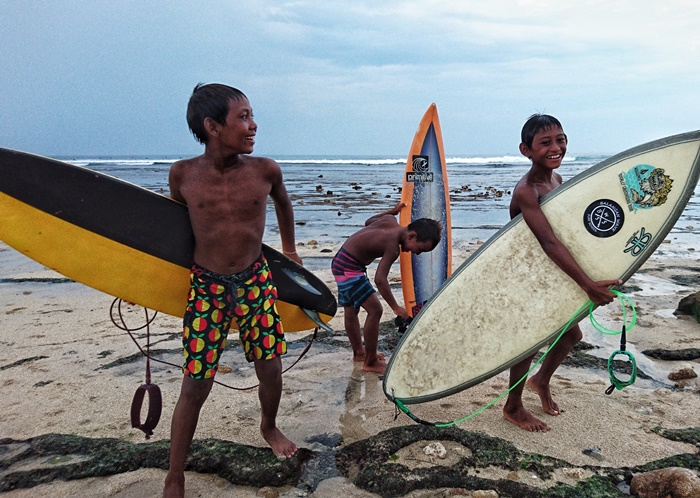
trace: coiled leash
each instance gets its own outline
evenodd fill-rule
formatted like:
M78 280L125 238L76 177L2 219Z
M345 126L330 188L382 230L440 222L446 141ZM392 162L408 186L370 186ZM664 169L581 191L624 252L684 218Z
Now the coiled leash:
M137 428L144 432L146 439L150 439L160 419L162 411L162 396L159 387L151 382L150 359L150 325L158 314L155 311L152 316L149 316L149 310L144 307L146 322L142 327L134 329L128 327L121 312L121 299L115 299L110 308L110 316L114 324L119 328L128 332L130 336L137 346L146 357L146 370L145 383L138 387L134 395L131 406L131 423L133 428ZM131 333L142 329L146 328L146 351L144 351ZM145 394L148 394L148 410L145 422L141 423L141 411ZM114 320L114 306L119 301L118 310L119 324Z
M631 330L636 323L636 310L633 303L629 297L615 290L610 291L619 298L622 305L623 314L622 327L620 332L606 328L599 323L592 314L593 308L593 302L590 306L590 318L592 326L601 333L607 335L621 335L620 344L620 348L612 353L608 360L608 371L611 384L605 391L606 395L610 395L615 389L621 390L635 383L637 372L637 368L636 361L632 353L626 350L627 312L626 303L632 312L632 319L630 320L629 329ZM629 378L624 381L618 378L614 371L614 361L617 356L625 356L631 365L631 373Z
M149 310L145 308L146 323L140 327L134 328L129 327L125 322L121 307L123 300L117 297L110 306L110 317L113 324L118 328L127 332L139 350L146 358L146 383L140 386L137 390L132 401L131 410L131 419L132 427L142 430L146 435L146 439L150 438L159 421L162 410L162 397L159 387L151 382L150 361L161 363L181 370L183 366L150 356L150 325L158 314L153 311L153 315L149 315ZM282 375L295 366L309 350L317 337L319 327L323 326L324 330L333 331L322 322L316 313L302 308L306 315L318 325L314 330L312 337L304 349L291 365L282 371ZM145 328L147 334L146 351L142 348L132 333ZM148 394L149 406L145 422L141 424L140 417L143 401L146 394ZM214 380L214 383L226 388L241 391L251 390L257 388L259 384L247 387L236 387Z
M587 308L589 309L589 317L594 328L604 334L611 335L622 333L621 345L620 350L615 351L611 356L608 362L608 369L612 385L606 389L606 394L610 394L614 388L621 389L634 383L636 376L636 365L634 358L630 352L625 351L626 337L626 329L631 330L636 322L636 310L630 298L621 292L611 289L611 292L619 298L623 309L623 321L622 332L614 331L604 327L593 317L594 303L589 300L577 310L552 343L547 349L534 363L528 371L515 383L493 400L481 408L461 419L449 422L430 422L421 419L414 414L399 400L393 397L393 388L392 392L392 400L395 405L394 421L398 418L398 413L402 412L417 423L437 427L446 427L455 426L476 416L492 406L509 394L514 388L526 380L531 373L544 359L564 334L573 324L576 318ZM621 381L615 377L612 367L614 357L623 354L629 358L632 364L632 375L628 381ZM632 309L632 319L629 325L626 324L627 313L624 303Z

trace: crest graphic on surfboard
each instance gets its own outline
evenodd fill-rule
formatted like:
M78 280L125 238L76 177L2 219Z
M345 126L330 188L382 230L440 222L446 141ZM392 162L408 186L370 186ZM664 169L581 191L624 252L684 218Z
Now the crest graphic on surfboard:
M413 318L424 304L443 284L451 274L452 247L450 207L448 181L441 130L436 104L431 104L421 120L410 149L404 174L401 201L406 204L399 214L399 225L406 226L419 218L430 218L439 221L442 226L442 238L434 250L418 255L402 251L399 259L405 308Z
M468 258L423 308L401 339L390 360L383 382L385 396L406 404L435 400L455 393L484 381L531 355L553 340L588 300L586 293L545 254L520 214L514 218ZM556 235L570 251L583 270L594 280L629 279L653 253L676 223L698 183L700 176L700 130L654 141L615 155L579 174L542 198L541 206ZM587 309L574 318L576 323L586 316Z
M189 271L193 258L194 242L187 207L167 197L128 182L89 169L55 160L12 150L0 149L0 239L23 254L72 279L106 293L154 310L181 317L185 309L189 287ZM264 244L263 249L278 290L278 309L286 332L302 331L325 325L336 313L337 303L334 295L321 280L300 265Z

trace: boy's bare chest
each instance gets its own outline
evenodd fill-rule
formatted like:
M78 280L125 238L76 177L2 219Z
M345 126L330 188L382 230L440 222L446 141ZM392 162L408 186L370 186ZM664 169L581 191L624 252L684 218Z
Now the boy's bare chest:
M209 174L194 178L185 189L185 195L192 198L188 205L206 205L226 203L235 203L250 207L254 205L265 204L271 189L270 183L263 177L255 172L242 170L223 174Z

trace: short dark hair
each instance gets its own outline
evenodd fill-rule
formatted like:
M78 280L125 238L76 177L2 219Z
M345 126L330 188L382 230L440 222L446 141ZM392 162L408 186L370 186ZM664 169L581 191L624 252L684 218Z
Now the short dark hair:
M416 238L418 242L431 241L433 244L433 249L437 246L441 239L442 235L442 228L441 223L433 219L425 218L421 218L410 223L407 227L408 230L416 233Z
M202 144L206 144L208 137L204 125L204 121L208 117L221 124L225 124L227 115L229 110L229 100L235 100L239 101L248 98L240 90L223 84L207 84L199 83L195 87L189 100L188 104L186 117L189 128L196 139Z
M532 143L536 134L542 130L545 130L554 127L558 127L563 128L558 119L550 115L537 113L529 117L522 129L521 134L521 142L528 147L532 147Z

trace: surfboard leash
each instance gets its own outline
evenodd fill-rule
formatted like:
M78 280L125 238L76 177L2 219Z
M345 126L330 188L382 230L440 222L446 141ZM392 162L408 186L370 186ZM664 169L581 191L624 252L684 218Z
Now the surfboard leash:
M151 358L150 351L150 325L155 319L157 312L154 312L152 316L149 316L149 310L144 308L146 321L144 325L133 330L127 326L121 311L122 299L115 299L110 308L110 316L113 322L117 327L127 331L132 340L146 357L146 368L145 383L138 387L132 400L131 409L131 420L132 428L137 428L145 433L145 438L148 439L153 435L153 431L158 425L162 411L162 395L159 387L151 382L151 377L150 362ZM132 332L146 328L146 351L144 352L140 345L133 336ZM141 410L146 393L148 396L148 409L145 422L141 423ZM118 310L118 314L121 325L116 322L114 318L114 306L119 301Z
M593 311L595 307L594 303L589 300L577 310L552 343L542 355L536 360L528 371L515 383L497 397L483 407L460 419L449 422L430 422L419 418L408 409L404 403L392 396L395 407L394 421L398 418L399 410L418 423L438 427L449 427L458 425L478 415L495 404L506 396L517 386L526 380L533 370L543 361L546 356L573 324L577 317L588 308L590 321L594 328L602 333L609 335L622 334L620 350L613 352L608 361L608 371L612 385L606 389L606 394L610 394L615 388L620 390L634 383L636 376L636 364L631 353L625 350L626 338L626 330L631 330L636 323L636 310L632 301L628 296L616 290L611 289L611 292L619 298L623 308L623 321L622 330L618 331L605 328L594 318ZM632 364L632 375L628 381L620 381L615 375L613 369L613 358L621 354L628 356ZM625 304L632 310L632 319L627 326L627 312Z
M626 334L628 329L627 320L627 306L631 310L632 316L629 325L629 331L635 326L637 317L636 309L631 299L624 294L616 290L610 291L617 296L622 304L623 315L621 331L609 329L600 324L595 318L593 314L593 303L590 304L589 313L592 326L601 333L607 335L621 335L620 344L620 348L612 353L609 358L607 366L611 384L605 391L606 395L610 395L615 389L621 390L635 383L637 372L637 368L636 361L632 353L626 350ZM622 380L615 374L614 367L614 361L617 356L623 356L630 362L631 368L631 372L628 380Z
M150 355L150 325L155 319L159 312L155 311L151 317L148 313L148 308L144 308L146 315L146 323L139 327L133 328L128 326L125 321L121 306L124 301L117 297L112 303L109 312L112 323L116 327L126 332L139 350L146 358L147 379L150 379L150 360L182 370L182 366ZM309 350L318 336L319 327L317 325L309 342L293 363L283 370L282 374L286 373L300 361ZM132 333L146 328L146 345L147 351L143 349ZM257 388L258 384L247 387L239 387L231 386L215 379L214 383L226 388L238 391L247 391ZM114 317L118 316L118 320Z

